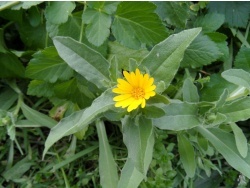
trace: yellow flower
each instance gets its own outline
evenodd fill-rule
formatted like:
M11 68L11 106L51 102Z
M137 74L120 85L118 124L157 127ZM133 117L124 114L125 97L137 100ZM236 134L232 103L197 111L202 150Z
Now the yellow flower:
M154 84L153 86L154 79L147 74L142 75L139 70L137 68L135 72L131 72L123 71L123 75L125 76L126 80L124 79L117 79L118 84L117 87L112 90L115 93L120 95L114 97L113 99L116 103L115 102L115 107L120 107L124 108L128 107L127 110L129 112L139 107L140 104L142 108L144 108L146 104L146 100L155 95L156 94L154 90L155 90L156 86Z

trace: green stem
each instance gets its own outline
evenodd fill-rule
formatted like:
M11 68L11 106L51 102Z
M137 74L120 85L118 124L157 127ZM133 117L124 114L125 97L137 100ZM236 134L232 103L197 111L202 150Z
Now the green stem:
M2 11L11 7L15 5L21 3L19 1L15 1L13 2L9 2L1 6L0 7L0 11Z
M84 27L84 23L82 20L81 25L81 29L79 38L79 42L83 41L82 40L83 33ZM87 5L86 1L84 1L84 5L83 12L85 12Z
M63 168L60 168L61 172L62 172L65 184L65 186L66 188L70 188L71 187L68 181L67 177ZM57 152L56 155L56 156L59 162L62 160L60 158Z

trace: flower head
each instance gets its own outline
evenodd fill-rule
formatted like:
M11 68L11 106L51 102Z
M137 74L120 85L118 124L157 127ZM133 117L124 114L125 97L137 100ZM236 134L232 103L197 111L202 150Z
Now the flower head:
M120 107L124 108L128 107L127 110L129 112L139 107L140 104L142 108L144 108L146 104L146 100L155 95L156 94L154 90L155 90L156 86L153 84L154 80L154 79L147 74L141 74L139 69L135 69L137 70L135 72L131 72L123 71L123 76L124 74L125 79L117 79L118 84L117 87L112 90L115 93L120 95L114 97L113 99L116 103L115 102L115 107Z

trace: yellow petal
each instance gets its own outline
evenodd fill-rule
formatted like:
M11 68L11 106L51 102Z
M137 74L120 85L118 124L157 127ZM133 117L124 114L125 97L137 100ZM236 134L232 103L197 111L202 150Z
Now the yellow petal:
M141 108L144 108L146 104L146 100L144 99L142 99Z
M125 94L130 92L123 90L119 88L115 88L111 90L113 91L111 92L119 94Z
M114 101L121 101L127 99L131 97L131 94L122 94L124 95L120 95L113 98Z
M147 99L148 99L156 94L154 91L152 91L145 93L145 94L144 98Z
M132 91L133 88L128 82L122 79L117 79L118 84L119 82L118 87L121 89L126 90L130 90L131 89Z
M146 88L145 87L145 91L146 93L151 91L155 90L156 86L154 85L151 86Z
M129 112L135 109L142 103L142 99L138 100L136 100L129 105L127 109L128 113Z
M115 106L117 107L121 107L124 108L128 106L135 101L135 99L131 97L132 98L129 98L125 100L116 102Z

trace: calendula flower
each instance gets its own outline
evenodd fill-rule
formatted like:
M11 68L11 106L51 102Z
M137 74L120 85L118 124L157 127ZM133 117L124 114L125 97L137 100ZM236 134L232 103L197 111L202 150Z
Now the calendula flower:
M118 84L117 87L112 90L115 93L120 95L114 97L113 99L116 103L115 102L115 107L120 107L124 108L128 107L127 110L129 112L139 107L140 104L142 108L144 108L146 104L146 100L155 95L156 94L154 90L155 90L156 86L153 84L154 80L154 79L147 74L141 74L139 69L135 69L137 70L135 72L131 72L123 71L123 76L124 74L125 79L122 79L118 78L117 80Z

